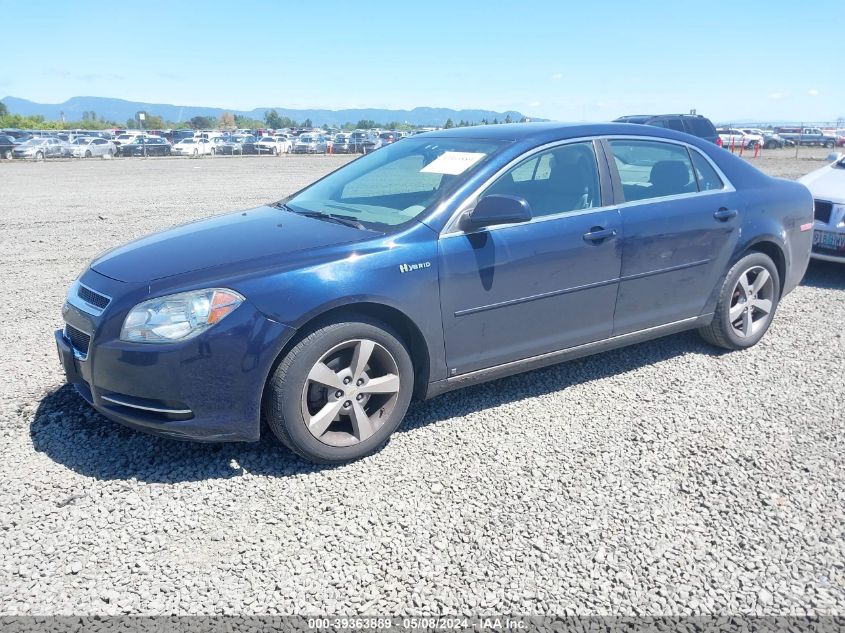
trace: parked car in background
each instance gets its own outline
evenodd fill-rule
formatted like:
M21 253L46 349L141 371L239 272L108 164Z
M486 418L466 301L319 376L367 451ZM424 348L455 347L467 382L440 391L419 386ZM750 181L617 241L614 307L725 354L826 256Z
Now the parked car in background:
M811 257L845 264L845 154L839 154L831 163L800 178L799 182L805 185L810 191L814 199L814 233Z
M264 136L257 140L256 145L256 151L260 154L271 154L277 156L284 153L290 153L291 149L291 145L287 138L282 136Z
M143 133L139 131L129 131L121 134L112 139L113 144L118 148L122 145L131 142L139 136L143 136Z
M51 137L35 137L16 145L12 151L13 158L25 158L39 160L50 157L59 157L63 156L64 149L62 143L59 139Z
M352 153L365 153L365 147L372 148L376 142L376 136L367 131L357 130L351 133L349 137L349 141Z
M115 156L116 152L116 147L112 142L102 138L86 137L79 137L71 144L71 156L79 158L88 158L107 155L111 156Z
M171 148L171 154L179 156L194 156L211 155L216 153L216 148L213 142L208 139L202 138L186 138L174 144Z
M326 153L327 149L327 145L325 139L322 135L304 134L298 137L296 142L293 147L293 153L302 154Z
M153 136L147 137L138 137L134 142L125 144L121 148L121 156L169 156L171 153L171 145L163 137Z
M5 159L12 159L12 152L16 145L15 140L13 137L4 134L0 134L0 158Z
M66 379L95 410L124 425L173 438L213 441L256 441L263 423L290 449L316 463L341 463L379 451L400 424L413 397L429 398L453 389L694 328L710 343L732 351L751 348L767 333L781 299L798 285L807 269L812 239L812 198L804 185L767 176L748 163L705 140L644 125L535 123L462 128L415 136L352 162L276 204L211 218L140 239L96 257L69 288L56 343Z
M715 127L709 119L701 115L685 114L663 114L661 115L629 115L617 118L614 122L632 123L650 125L687 133L707 140L714 143L718 141Z
M345 154L354 152L352 144L350 141L350 134L340 133L334 136L332 149L333 153Z
M745 131L735 128L719 128L717 132L722 142L722 146L726 149L736 148L751 149L763 146L763 139L762 135L746 133Z
M781 137L802 146L821 146L831 148L836 147L837 139L835 136L825 134L820 128L810 127L779 127L774 129Z
M230 137L222 143L216 148L218 153L226 155L241 154L243 153L243 143L254 144L255 138L250 135L243 135L237 134Z
M381 145L383 146L391 144L399 140L401 137L398 132L390 131L379 133L379 138L381 141Z

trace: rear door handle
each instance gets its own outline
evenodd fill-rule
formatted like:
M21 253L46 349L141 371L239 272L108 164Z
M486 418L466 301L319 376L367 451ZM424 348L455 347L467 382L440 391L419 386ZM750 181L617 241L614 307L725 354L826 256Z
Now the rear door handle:
M723 222L728 220L737 216L738 212L734 209L728 209L723 207L714 212L714 218Z
M592 229L583 235L583 240L590 242L597 243L607 239L613 238L617 235L617 231L614 229L607 229L598 226L590 228Z

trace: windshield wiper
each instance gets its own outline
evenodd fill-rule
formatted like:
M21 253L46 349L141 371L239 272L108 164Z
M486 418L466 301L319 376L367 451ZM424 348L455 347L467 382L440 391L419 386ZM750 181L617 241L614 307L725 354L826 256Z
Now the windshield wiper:
M333 222L354 228L362 230L366 228L362 223L348 216L317 211L303 210L295 210L286 204L280 202L272 205L293 213L307 217Z

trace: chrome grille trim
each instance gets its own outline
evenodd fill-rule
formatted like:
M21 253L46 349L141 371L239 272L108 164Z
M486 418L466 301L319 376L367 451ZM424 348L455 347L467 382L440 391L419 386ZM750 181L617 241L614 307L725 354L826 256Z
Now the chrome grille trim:
M64 330L64 337L69 342L75 357L80 360L86 360L89 350L91 335L76 328L66 323Z
M70 288L67 297L67 302L81 311L92 316L99 316L111 302L112 298L83 284L77 280ZM97 303L90 302L95 300Z

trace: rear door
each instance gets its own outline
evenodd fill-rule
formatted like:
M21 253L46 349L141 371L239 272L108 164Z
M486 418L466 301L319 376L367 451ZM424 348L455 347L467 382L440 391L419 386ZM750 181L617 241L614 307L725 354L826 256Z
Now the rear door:
M707 300L721 279L738 240L740 204L737 193L709 160L695 148L666 139L610 138L608 143L612 173L622 195L618 200L622 219L622 265L614 327L614 336L679 321L700 315Z
M604 157L599 163L593 141L562 144L531 154L506 171L479 195L506 194L525 198L531 207L533 218L530 222L492 227L469 233L447 228L439 242L441 301L448 368L452 376L606 338L611 334L621 260L618 240L622 231L618 210L607 204L612 200Z

